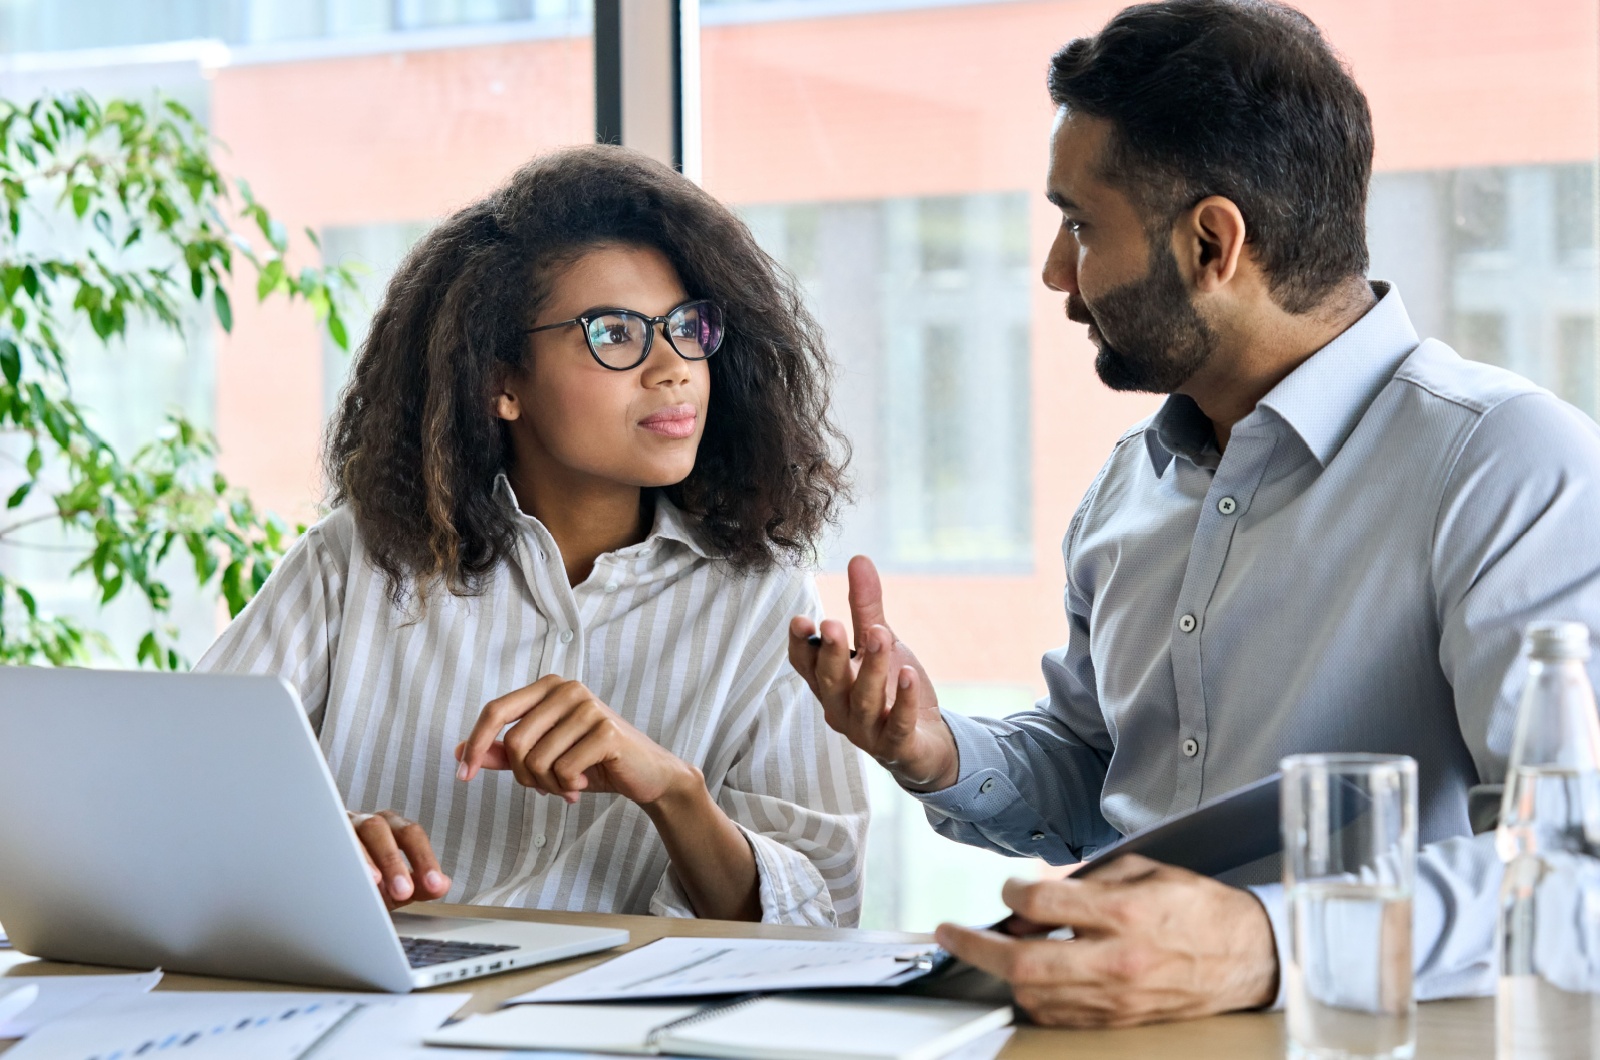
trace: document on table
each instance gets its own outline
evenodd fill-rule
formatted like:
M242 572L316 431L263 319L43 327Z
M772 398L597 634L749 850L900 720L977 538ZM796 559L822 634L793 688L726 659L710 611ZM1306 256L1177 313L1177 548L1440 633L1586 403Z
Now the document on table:
M37 986L37 993L29 1004L0 1022L0 1039L23 1037L44 1024L102 1000L146 994L158 984L163 974L159 970L146 973L94 975L0 976L0 1000L26 986Z
M572 1049L637 1056L725 1057L740 1060L824 1060L847 1057L853 1060L934 1060L958 1054L986 1038L990 1040L962 1060L989 1060L999 1048L991 1034L1010 1025L1013 1015L1010 1004L977 1004L891 994L838 994L809 992L771 996L756 995L708 1004L532 1004L512 1006L445 1027L426 1038L432 1044L531 1049Z
M134 1057L181 1047L186 1060L228 1057L237 1060L297 1060L352 1013L357 1003L345 997L314 997L261 993L163 993L100 1002L40 1026L7 1054L8 1060L82 1060L112 1056Z
M948 959L942 950L930 944L674 937L661 939L570 977L510 999L506 1004L659 998L812 989L837 989L896 986L927 974Z
M94 1004L40 1028L7 1054L7 1060L75 1060L116 1055L133 1056L180 1048L186 1060L227 1057L231 1060L422 1060L485 1060L506 1054L426 1047L422 1038L433 1032L470 997L464 994L418 994L399 996L358 994L238 992L163 992Z

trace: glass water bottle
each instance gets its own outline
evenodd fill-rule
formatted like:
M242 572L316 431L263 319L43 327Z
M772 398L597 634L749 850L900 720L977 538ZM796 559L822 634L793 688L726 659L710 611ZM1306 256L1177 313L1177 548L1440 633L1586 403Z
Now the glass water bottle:
M1530 625L1524 642L1529 665L1509 761L1496 845L1504 865L1498 941L1500 968L1497 1001L1497 1053L1499 1060L1577 1060L1600 1056L1600 717L1586 667L1590 652L1589 630L1581 623L1553 622Z

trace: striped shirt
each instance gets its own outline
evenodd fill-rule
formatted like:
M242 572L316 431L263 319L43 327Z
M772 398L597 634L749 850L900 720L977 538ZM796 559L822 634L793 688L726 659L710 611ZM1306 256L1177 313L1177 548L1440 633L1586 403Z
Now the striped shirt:
M849 926L859 922L868 806L860 755L824 723L809 691L785 659L789 618L820 610L812 578L789 567L748 575L711 556L682 512L658 497L652 530L643 542L600 556L586 581L571 587L556 543L543 524L521 512L513 553L487 579L479 596L430 593L423 614L391 603L348 509L341 508L310 529L199 663L198 670L280 674L298 691L349 810L393 810L423 825L452 884L446 901L560 910L694 916L655 827L637 805L616 794L584 794L574 806L520 786L509 772L485 772L466 785L455 780L453 754L489 700L554 673L579 681L653 741L702 771L712 797L745 834L755 855L764 922ZM504 475L494 487L508 505L517 504Z

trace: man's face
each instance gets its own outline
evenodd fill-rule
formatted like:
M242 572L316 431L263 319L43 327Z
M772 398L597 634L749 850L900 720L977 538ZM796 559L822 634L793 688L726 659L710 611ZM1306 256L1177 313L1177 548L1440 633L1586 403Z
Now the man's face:
M1216 338L1194 306L1188 280L1181 273L1164 223L1161 235L1153 240L1138 206L1125 193L1102 178L1102 161L1111 129L1109 121L1060 108L1052 133L1046 195L1061 210L1062 222L1042 272L1046 286L1067 295L1066 314L1071 321L1089 325L1088 338L1099 348L1094 367L1101 380L1113 390L1164 393L1176 392L1213 354Z

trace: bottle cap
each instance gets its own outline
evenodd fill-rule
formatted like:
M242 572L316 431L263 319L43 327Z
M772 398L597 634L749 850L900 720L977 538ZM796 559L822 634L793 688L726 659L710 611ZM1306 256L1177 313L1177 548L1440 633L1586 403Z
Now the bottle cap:
M1587 659L1590 655L1590 634L1587 626L1580 622L1544 621L1531 624L1525 630L1525 645L1530 658L1544 660L1575 659Z

